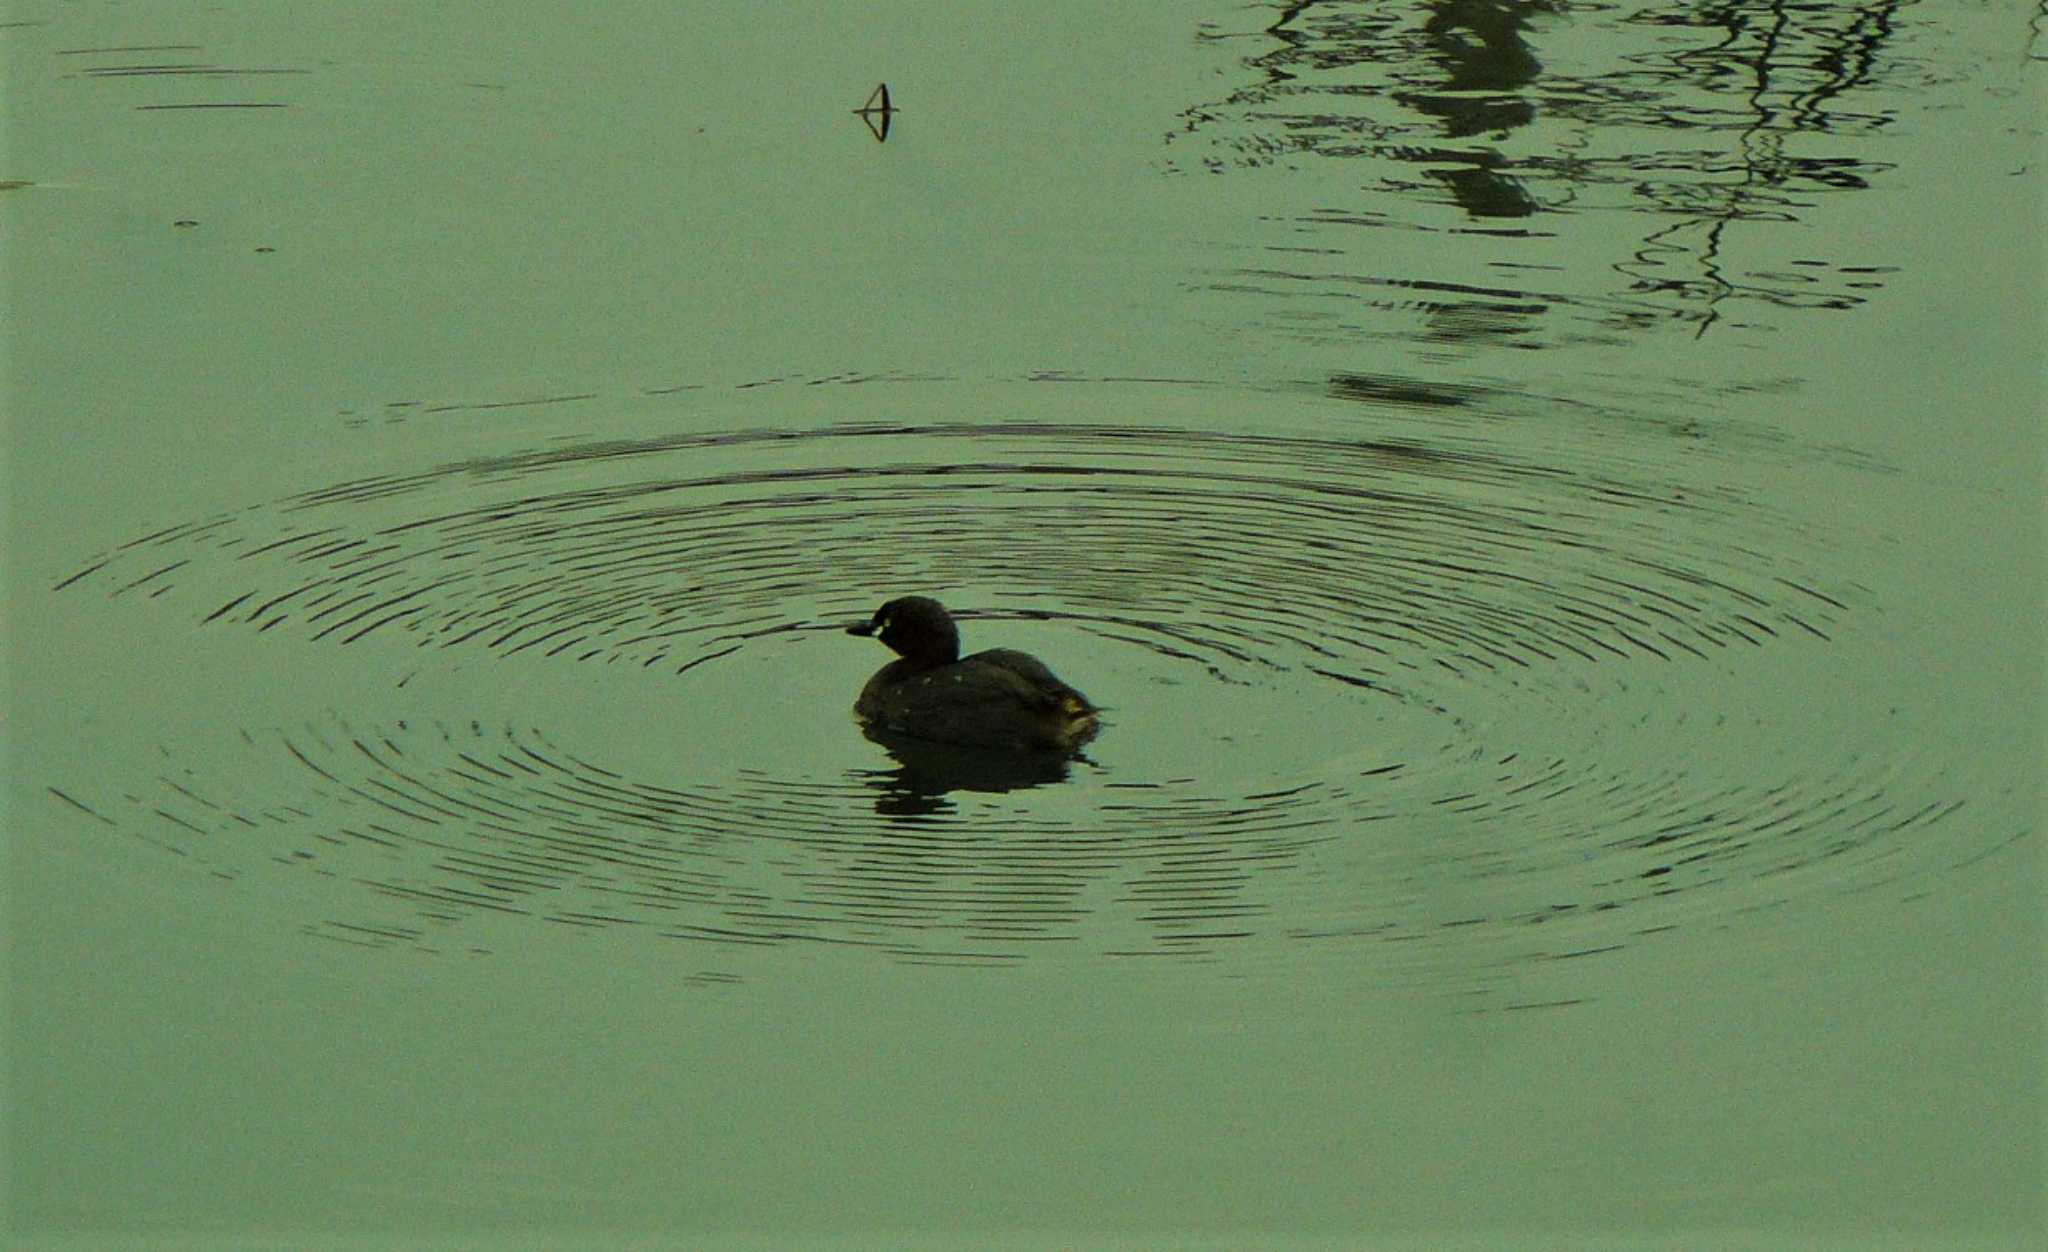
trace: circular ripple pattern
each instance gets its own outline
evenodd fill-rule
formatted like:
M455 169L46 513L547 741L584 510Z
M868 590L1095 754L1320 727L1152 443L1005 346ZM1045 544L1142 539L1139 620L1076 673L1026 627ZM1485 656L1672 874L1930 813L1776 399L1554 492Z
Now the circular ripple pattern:
M1192 434L1167 430L1006 426L709 436L531 454L343 484L264 507L168 529L128 544L58 583L130 596L179 589L216 598L203 620L297 630L341 645L402 633L425 645L613 661L703 663L760 630L785 628L789 597L828 588L851 607L873 599L873 588L928 580L933 563L974 570L991 585L1049 587L1074 605L1171 604L1182 613L1098 622L1161 635L1224 669L1296 649L1326 659L1339 680L1381 678L1403 669L1492 670L1574 658L1692 655L1793 630L1821 638L1843 601L1749 549L1775 520L1741 500L1418 446ZM782 444L845 441L843 464L803 469L773 463ZM771 464L697 475L689 469L711 451ZM550 488L546 479L577 472L626 480ZM932 459L949 444L987 460Z
M536 722L504 727L393 715L246 728L248 770L163 780L169 794L52 785L62 803L238 878L259 868L352 884L377 902L314 929L361 942L444 946L472 919L510 915L721 944L827 943L873 947L907 960L1002 964L1060 945L1103 955L1216 955L1261 945L1385 938L1444 953L1511 934L1519 952L1549 956L1807 893L1898 881L1990 850L1928 847L1918 833L1960 807L1891 756L1856 754L1775 777L1669 762L1704 758L1708 732L1660 709L1658 673L1685 666L1739 674L1743 657L1776 648L1824 646L1860 595L1797 557L1821 545L1735 491L1683 483L1619 453L1563 469L1485 446L1249 436L1158 428L1008 423L756 431L566 448L342 484L143 536L57 581L59 594L180 604L209 630L293 635L310 644L607 666L709 688L759 650L818 637L896 590L959 590L937 571L972 571L971 618L1043 623L1115 660L1116 716L1095 767L1066 787L905 807L892 771L723 762L662 775L603 756ZM1236 692L1243 716L1179 763L1145 756L1165 717L1147 714L1151 694L1174 687ZM1560 755L1556 725L1577 720L1582 756ZM1609 732L1617 706L1640 714L1627 736Z

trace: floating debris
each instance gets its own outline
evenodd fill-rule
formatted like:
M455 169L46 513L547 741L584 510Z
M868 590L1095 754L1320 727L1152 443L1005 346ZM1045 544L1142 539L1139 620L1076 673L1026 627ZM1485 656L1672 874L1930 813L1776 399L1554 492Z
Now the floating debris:
M889 89L885 82L877 86L868 98L864 106L852 112L861 117L878 142L887 140L893 115L898 110L892 105Z

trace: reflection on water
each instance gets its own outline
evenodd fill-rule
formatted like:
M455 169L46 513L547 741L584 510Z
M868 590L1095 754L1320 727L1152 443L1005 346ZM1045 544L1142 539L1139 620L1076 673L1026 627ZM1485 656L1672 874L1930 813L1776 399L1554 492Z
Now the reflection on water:
M230 878L281 872L332 887L314 932L358 942L446 947L483 913L713 944L867 946L904 960L1006 965L1047 949L1217 959L1237 945L1400 942L1408 960L1436 961L1484 941L1531 960L1790 899L1910 879L1987 852L1926 834L1962 804L1917 768L1845 731L1838 751L1764 767L1727 747L1746 656L1827 645L1862 597L1827 569L1828 537L1731 487L1688 476L1689 441L1653 429L1553 463L1462 425L1351 439L1012 422L749 430L575 446L341 483L143 535L56 581L58 595L104 599L106 613L182 611L202 630L297 637L302 646L601 667L675 686L679 765L663 773L547 727L416 720L399 690L340 719L262 710L239 729L244 767L224 772L50 780L64 805ZM1051 628L1117 712L1118 730L1079 762L994 762L893 743L889 768L851 762L842 702L828 726L747 725L762 688L815 666L883 586L929 586L932 569L972 571L961 614ZM1425 415L1458 398L1416 395L1408 408Z
M1066 781L1076 758L1054 753L961 748L887 733L872 727L863 727L863 735L884 748L897 767L870 774L871 785L879 792L875 812L888 816L932 815L952 811L956 806L945 798L954 791L1003 793Z
M1485 345L1569 343L1584 321L1608 330L1649 329L1677 320L1701 334L1739 309L1852 309L1881 289L1896 260L1815 253L1809 236L1787 239L1829 197L1867 189L1890 164L1866 141L1893 122L1895 92L1927 83L1936 70L1915 56L1915 22L1940 20L1893 0L1788 7L1759 0L1715 4L1669 3L1598 10L1546 0L1428 0L1418 3L1293 4L1252 10L1258 29L1207 28L1203 37L1229 56L1238 85L1221 98L1189 107L1167 138L1176 168L1228 172L1333 159L1354 161L1367 182L1351 203L1318 202L1274 219L1286 233L1260 262L1237 267L1212 285L1313 306L1341 297L1426 307L1431 338ZM1386 272L1366 231L1392 229L1444 237L1427 273ZM1353 316L1314 313L1301 335L1364 332ZM1569 278L1554 264L1560 236L1575 243ZM1540 285L1509 281L1512 268L1542 272ZM1496 245L1480 254L1466 246L1477 236ZM1278 264L1270 253L1295 253L1295 264Z

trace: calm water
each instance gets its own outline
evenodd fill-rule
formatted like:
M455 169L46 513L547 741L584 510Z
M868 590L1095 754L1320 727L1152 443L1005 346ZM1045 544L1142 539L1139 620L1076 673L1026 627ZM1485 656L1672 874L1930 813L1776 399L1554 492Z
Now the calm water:
M1499 3L1107 7L795 5L785 12L626 4L563 20L391 8L18 6L0 33L8 58L9 1027L7 1219L23 1247L1547 1247L2028 1246L2042 1231L2042 31L2027 4ZM909 591L944 597L973 647L1028 647L1106 707L1107 730L1077 761L975 770L895 756L858 734L850 700L885 653L839 628ZM895 108L884 143L852 112L886 79Z

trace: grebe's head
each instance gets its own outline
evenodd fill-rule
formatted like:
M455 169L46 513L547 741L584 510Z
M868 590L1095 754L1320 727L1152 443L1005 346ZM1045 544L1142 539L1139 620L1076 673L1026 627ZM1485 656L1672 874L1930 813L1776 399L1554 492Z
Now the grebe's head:
M875 637L901 656L923 665L943 665L958 660L960 647L958 631L949 613L937 600L921 596L909 596L891 600L877 609L870 620L847 627L847 634Z

